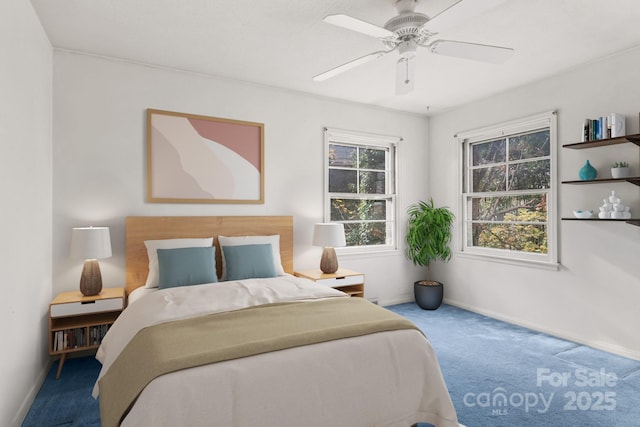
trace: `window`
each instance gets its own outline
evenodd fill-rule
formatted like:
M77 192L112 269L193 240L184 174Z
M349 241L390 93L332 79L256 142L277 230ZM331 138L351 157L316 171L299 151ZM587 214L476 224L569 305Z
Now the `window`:
M396 146L398 138L356 133L347 131L327 129L325 133L325 221L344 223L347 246L362 251L388 249L396 249Z
M556 133L556 114L552 112L518 121L457 135L462 145L462 240L462 252L499 258L553 264L557 263L555 171Z

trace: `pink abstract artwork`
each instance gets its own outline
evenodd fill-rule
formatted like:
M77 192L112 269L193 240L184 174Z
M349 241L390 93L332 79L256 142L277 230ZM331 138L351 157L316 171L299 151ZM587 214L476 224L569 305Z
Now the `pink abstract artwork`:
M263 189L264 185L263 124L149 109L147 113L147 200L151 202L178 203L264 203Z

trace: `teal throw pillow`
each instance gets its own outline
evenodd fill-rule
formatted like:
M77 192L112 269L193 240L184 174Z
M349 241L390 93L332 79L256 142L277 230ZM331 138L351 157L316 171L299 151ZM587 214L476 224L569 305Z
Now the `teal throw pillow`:
M161 289L173 287L195 285L200 284L217 282L215 262L215 248L211 246L209 247L196 247L165 249L157 249L159 268L159 288Z
M224 256L227 275L226 280L238 280L254 278L265 278L276 277L276 273L274 265L273 254L271 244L253 244L251 245L227 246L223 246L222 249Z

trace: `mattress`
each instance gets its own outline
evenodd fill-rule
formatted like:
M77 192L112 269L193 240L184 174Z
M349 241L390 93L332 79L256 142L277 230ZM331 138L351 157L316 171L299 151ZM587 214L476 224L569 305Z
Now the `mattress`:
M429 422L438 426L458 426L456 415L439 368L435 354L427 339L418 330L406 329L397 331L384 332L292 348L185 369L160 376L149 383L140 394L121 423L125 426L206 426L217 425L232 426L325 426L329 425L370 426L408 426L417 422ZM99 396L99 381L137 332L151 325L214 313L222 313L265 304L310 301L332 298L348 298L344 293L291 275L265 279L252 279L150 291L137 295L106 335L96 355L103 365L93 395ZM146 361L138 360L141 369Z

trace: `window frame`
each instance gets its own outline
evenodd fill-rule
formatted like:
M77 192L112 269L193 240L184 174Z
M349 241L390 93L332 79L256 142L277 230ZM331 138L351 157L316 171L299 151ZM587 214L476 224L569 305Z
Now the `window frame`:
M398 143L403 139L399 137L344 130L333 128L324 128L324 201L323 205L324 211L323 217L325 222L341 222L339 221L331 221L331 197L340 197L352 199L357 199L358 193L333 193L329 191L329 148L331 144L341 144L362 147L381 148L388 149L391 157L387 162L391 169L386 176L392 181L385 184L387 188L385 194L371 194L364 198L370 199L377 198L384 200L390 200L391 206L388 210L392 219L386 218L386 222L391 224L389 228L390 236L390 243L382 245L354 246L335 248L337 252L346 254L355 253L372 253L398 250Z
M511 121L473 130L462 132L455 135L459 148L459 177L460 181L459 216L458 222L459 228L459 253L464 256L480 259L551 269L558 269L558 228L557 199L558 195L557 166L557 111L550 111ZM470 164L470 147L475 143L512 136L549 128L550 145L549 149L550 171L550 181L548 189L532 190L508 190L497 192L477 192L470 191L472 183L471 172L474 166ZM469 244L470 203L473 197L489 196L498 194L503 195L524 195L547 193L547 254L530 253L505 249L485 248Z

